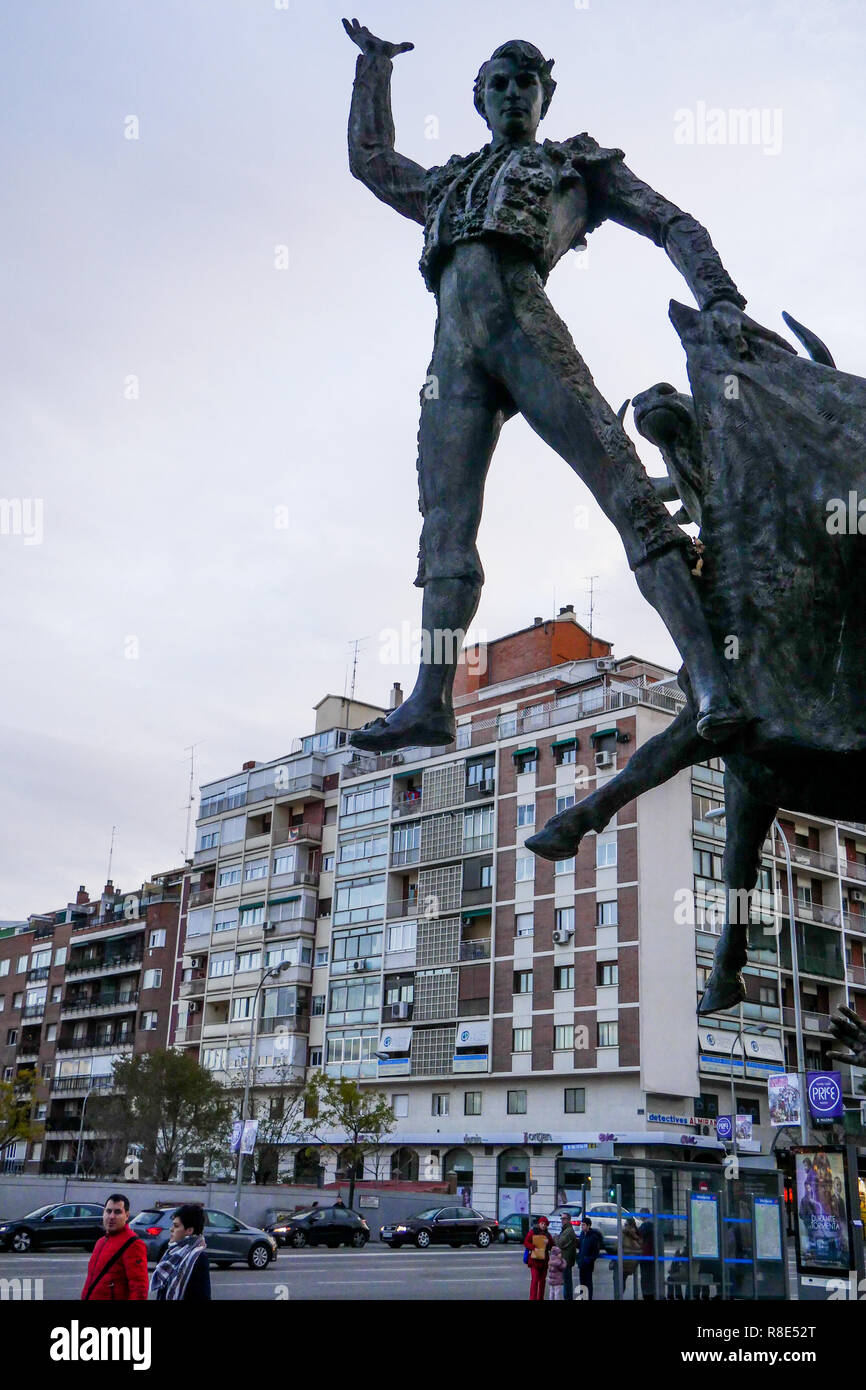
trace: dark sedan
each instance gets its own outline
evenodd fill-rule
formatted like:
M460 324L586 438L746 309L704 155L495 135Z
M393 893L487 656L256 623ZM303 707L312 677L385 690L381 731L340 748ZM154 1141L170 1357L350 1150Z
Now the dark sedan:
M277 1258L277 1242L273 1236L261 1229L250 1226L225 1213L212 1209L205 1209L204 1236L210 1263L220 1269L242 1261L257 1270L265 1269L269 1263ZM130 1223L130 1230L144 1240L149 1262L158 1262L165 1253L169 1242L171 1221L175 1207L165 1209L148 1209L138 1214Z
M105 1234L102 1222L103 1206L95 1204L68 1203L42 1206L20 1219L0 1223L0 1249L22 1253L48 1246L79 1246L91 1250L99 1238Z
M417 1214L400 1223L381 1227L379 1235L381 1240L395 1250L406 1244L413 1244L422 1249L426 1249L432 1244L446 1244L454 1248L471 1243L485 1249L497 1238L498 1226L496 1219L486 1217L469 1207L453 1206L430 1209Z
M278 1239L282 1237L287 1245L297 1249L305 1246L322 1245L333 1248L343 1244L357 1249L363 1248L371 1237L368 1223L351 1209L332 1206L294 1213L286 1222L273 1227L274 1234Z

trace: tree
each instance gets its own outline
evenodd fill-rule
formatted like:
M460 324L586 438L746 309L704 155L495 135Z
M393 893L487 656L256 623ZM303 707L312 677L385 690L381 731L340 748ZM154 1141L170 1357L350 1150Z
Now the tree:
M279 1153L280 1148L306 1135L307 1126L304 1117L305 1096L303 1086L297 1079L297 1067L286 1061L261 1069L268 1079L256 1088L255 1073L249 1099L249 1117L258 1120L256 1143L251 1159L254 1180L258 1185L278 1181ZM229 1072L226 1086L236 1100L238 1091L242 1092L245 1078L245 1067Z
M232 1103L223 1086L193 1058L177 1050L158 1050L116 1062L113 1074L114 1094L101 1098L98 1108L98 1127L115 1135L127 1144L136 1143L142 1146L144 1167L160 1182L168 1181L185 1154L213 1151L224 1141L231 1121Z
M318 1071L308 1081L304 1094L310 1137L315 1138L323 1148L336 1154L341 1152L348 1157L350 1173L348 1207L353 1205L356 1179L356 1164L362 1164L366 1154L376 1153L395 1124L394 1114L384 1093L362 1088L357 1081L341 1077L335 1078Z
M0 1081L0 1153L14 1141L18 1139L29 1140L42 1130L42 1125L31 1121L30 1114L32 1108L36 1083L36 1073L31 1069L19 1073L12 1081Z

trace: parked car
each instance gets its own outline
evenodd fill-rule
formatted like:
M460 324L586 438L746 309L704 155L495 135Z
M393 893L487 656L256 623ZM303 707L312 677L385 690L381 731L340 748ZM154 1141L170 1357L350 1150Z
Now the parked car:
M90 1250L105 1232L102 1222L103 1206L96 1204L67 1203L42 1206L20 1219L0 1223L0 1249L23 1253L40 1248L54 1245L81 1246Z
M363 1248L371 1237L367 1221L353 1210L343 1207L330 1206L294 1213L285 1224L285 1230L281 1226L275 1227L275 1234L284 1235L286 1244L295 1249L306 1246L323 1245L332 1248L343 1245L358 1249Z
M219 1268L226 1268L243 1260L253 1269L263 1269L277 1257L277 1242L274 1236L263 1230L246 1224L223 1212L205 1208L204 1235L210 1263ZM172 1215L176 1207L141 1211L130 1223L130 1229L144 1240L149 1262L159 1262L169 1244Z
M380 1227L379 1239L395 1250L408 1243L424 1249L433 1244L447 1244L455 1248L463 1244L473 1243L482 1248L488 1247L497 1236L499 1224L495 1218L489 1218L468 1207L451 1207L431 1208L415 1215L400 1223Z
M522 1243L529 1229L530 1219L527 1215L519 1213L512 1213L498 1222L497 1241L503 1244L510 1242Z

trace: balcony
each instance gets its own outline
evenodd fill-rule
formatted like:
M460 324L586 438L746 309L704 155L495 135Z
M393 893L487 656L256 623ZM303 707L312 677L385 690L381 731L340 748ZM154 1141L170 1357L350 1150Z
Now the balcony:
M296 870L289 873L277 874L272 875L272 881L278 883L279 888L297 886L318 887L320 874L308 871Z
M842 923L842 912L836 908L828 908L816 903L811 903L795 897L794 904L794 916L801 920L819 922L839 928ZM778 899L782 921L788 921L790 917L789 900L787 895L780 895Z
M386 910L386 916L388 920L417 916L419 908L419 901L417 896L413 898L392 900L387 903Z
M490 1015L491 1009L491 1001L488 995L483 997L459 1000L457 1011L458 1018L464 1018Z
M188 906L190 909L212 904L214 895L214 887L211 886L191 893L188 902Z
M396 819L402 819L423 814L423 797L420 791L399 794L392 800L392 816Z
M28 971L28 981L31 983L49 979L50 967L37 967Z
M843 877L860 881L866 881L866 866L855 861L846 858L840 854L838 863L840 871Z
M866 934L866 913L858 913L847 911L843 915L844 926L847 931L851 931Z
M801 1011L803 1032L818 1033L826 1036L829 1032L830 1016L822 1013L817 1013L804 1007ZM782 1024L788 1028L796 1028L795 1011L793 1007L782 1007Z
M37 1062L39 1054L38 1047L29 1043L20 1047L16 1055L16 1064L20 1066Z
M80 1000L70 999L61 1003L61 1015L98 1013L116 1011L128 1008L135 1008L139 999L139 991L133 991L108 997L98 997L94 999L84 999Z
M21 1014L22 1020L33 1020L42 1018L46 1007L44 1003L28 1006L23 1009Z
M413 1015L413 1003L408 1003L408 1012L405 1012L406 1008L406 1004L395 1003L384 1005L382 1011L382 1020L383 1024L408 1023L412 1021Z
M304 843L321 844L322 839L323 827L308 822L304 822L298 825L289 826L287 830L279 833L279 838L275 838L273 847L277 848L287 844L291 845Z
M206 991L207 983L207 977L185 981L182 981L179 988L179 997L182 999L199 999L203 997Z
M83 1093L89 1090L96 1092L104 1092L112 1089L113 1084L111 1076L102 1076L92 1077L88 1073L70 1077L52 1078L50 1082L50 1093Z
M132 1031L101 1040L90 1038L74 1040L67 1038L59 1040L56 1047L57 1053L111 1053L119 1048L132 1047L134 1038Z
M831 874L835 877L839 872L840 859L835 855L828 854L794 844L789 841L788 845L791 855L793 868L813 868L823 873ZM772 842L768 839L764 845L763 854L768 855L772 854L776 861L786 862L784 852L778 842L778 836L774 836ZM866 878L866 867L862 874Z
M491 776L478 783L469 784L466 786L465 799L467 803L472 803L493 798L495 794L495 778Z
M91 960L79 963L70 963L66 971L67 977L86 978L133 971L143 962L143 953L130 953L124 955L112 957L104 960L95 961Z
M400 850L392 850L391 855L391 867L394 869L418 863L421 857L421 853L420 846L412 846L412 847Z
M848 965L846 969L847 978L849 983L861 986L866 986L866 969L862 966Z
M178 1027L175 1031L175 1042L179 1045L186 1045L197 1043L201 1040L202 1029L202 1025L200 1023L185 1027Z
M489 960L491 952L491 939L463 940L459 948L459 961L465 962Z

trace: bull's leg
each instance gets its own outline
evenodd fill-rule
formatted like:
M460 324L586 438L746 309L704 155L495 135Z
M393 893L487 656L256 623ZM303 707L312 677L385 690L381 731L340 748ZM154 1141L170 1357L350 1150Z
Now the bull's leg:
M698 1012L703 1014L736 1007L745 997L745 982L741 971L747 960L747 940L749 917L749 896L756 883L760 867L762 846L777 810L775 806L758 801L725 769L725 786L727 836L723 864L727 903L725 925L714 956L714 965L701 999Z
M566 859L576 854L582 837L589 831L601 832L618 810L635 797L665 782L681 770L707 757L706 741L697 734L694 714L686 707L665 731L649 740L632 757L622 772L573 807L549 819L541 831L526 841L527 847L540 857L550 860Z

